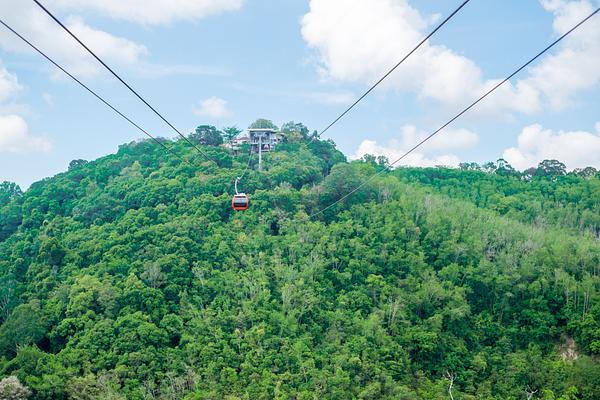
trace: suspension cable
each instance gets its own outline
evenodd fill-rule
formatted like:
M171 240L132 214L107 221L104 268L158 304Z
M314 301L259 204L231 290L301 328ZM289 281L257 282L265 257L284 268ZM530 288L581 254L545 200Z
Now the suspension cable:
M350 106L324 129L319 133L311 138L311 142L319 138L339 121L363 100L368 95L387 78L428 40L460 11L471 0L466 0L439 24L425 37L407 54L380 79L374 84Z
M506 78L497 84L445 123L443 125L406 152L401 156L392 162L383 169L368 178L349 192L340 198L324 208L312 214L311 217L318 215L333 207L347 198L363 187L377 177L387 171L393 166L402 160L440 132L445 128L463 115L516 75L552 48L570 34L594 16L600 11L600 7L578 23L565 33L512 73Z
M245 176L250 167L252 159L252 149L250 146L249 159L248 157L248 162L245 169L240 177L237 178L240 180L242 180Z
M238 191L238 184L245 176L250 167L252 159L252 148L250 145L250 149L248 157L248 162L246 166L241 175L235 178L234 183L235 195L239 194Z
M180 160L189 164L189 162L178 154L170 147L165 144L152 135L106 100L96 92L73 75L49 56L5 22L5 21L0 18L0 24L1 24L33 49L60 70L108 107L133 126L165 149L174 155Z
M109 66L84 43L65 25L50 11L38 0L32 0L58 24L89 53L100 63L131 92L140 100L161 119L182 138L208 160L212 162L218 166L217 162L212 159L209 155L185 136L147 101Z

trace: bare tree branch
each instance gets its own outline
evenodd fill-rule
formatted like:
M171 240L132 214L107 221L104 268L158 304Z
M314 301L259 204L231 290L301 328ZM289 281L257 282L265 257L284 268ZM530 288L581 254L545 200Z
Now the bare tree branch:
M532 390L530 386L527 386L526 392L527 400L531 400L538 391L539 390Z
M455 376L454 374L449 372L450 371L446 371L446 378L449 382L448 392L451 400L454 400L453 393L452 394L453 385L455 380Z

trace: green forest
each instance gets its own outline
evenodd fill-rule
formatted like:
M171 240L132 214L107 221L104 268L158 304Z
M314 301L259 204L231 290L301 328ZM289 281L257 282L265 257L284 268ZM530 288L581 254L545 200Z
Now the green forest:
M521 173L502 160L485 164L465 163L458 168L388 168L388 159L372 156L349 162L331 141L315 140L301 123L287 123L282 129L285 141L263 156L263 171L257 171L257 157L244 146L236 155L222 146L240 131L202 126L188 137L216 162L210 162L185 142L160 139L173 153L148 140L121 145L116 153L91 161L73 160L66 172L38 182L24 191L11 182L0 183L0 399L248 399L307 400L311 399L600 400L600 174L592 168L568 172L559 160L547 160ZM239 186L250 198L250 209L242 213L231 210L234 180L250 166ZM344 198L351 189L366 182L358 191Z

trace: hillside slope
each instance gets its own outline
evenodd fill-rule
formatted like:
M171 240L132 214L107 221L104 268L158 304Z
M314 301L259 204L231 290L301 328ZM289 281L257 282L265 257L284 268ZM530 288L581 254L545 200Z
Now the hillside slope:
M179 142L175 150L197 167L180 162L146 141L122 146L118 153L92 162L74 162L68 172L32 185L29 190L0 199L0 297L3 305L0 329L0 377L15 376L40 399L446 399L451 380L454 399L523 399L528 390L545 399L600 399L600 366L593 357L600 352L600 244L592 232L599 208L595 190L582 190L580 201L546 201L531 207L537 196L566 187L564 180L549 180L528 185L506 180L515 199L507 209L498 209L493 201L480 202L464 194L492 178L463 171L450 172L460 185L428 184L419 169L407 169L384 175L320 216L309 217L382 167L375 162L347 162L329 142L283 145L266 157L266 172L249 171L242 188L251 195L251 210L235 213L230 208L233 179L246 168L248 156L235 158L216 148L206 148L220 166L205 162ZM541 224L534 216L556 215L572 206L590 222L564 225L557 216ZM575 337L578 358L560 359L560 344ZM569 185L598 188L597 178L574 178ZM438 170L440 183L448 171Z

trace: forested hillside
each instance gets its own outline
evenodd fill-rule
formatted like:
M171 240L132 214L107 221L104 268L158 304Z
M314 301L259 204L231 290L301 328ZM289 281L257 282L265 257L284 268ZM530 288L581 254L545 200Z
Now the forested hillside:
M459 168L402 168L381 175L324 213L313 215L386 166L386 160L372 157L349 163L331 142L304 142L301 135L266 155L264 171L259 172L245 151L236 156L217 146L202 146L218 165L209 162L181 142L168 142L187 164L148 140L122 145L117 153L94 161L73 160L68 171L35 184L23 193L15 184L0 185L0 380L0 390L22 384L20 398L45 399L498 399L600 400L600 176L593 171L569 173L547 163L524 175L502 165ZM251 163L241 187L250 197L250 209L244 213L231 210L234 180Z

